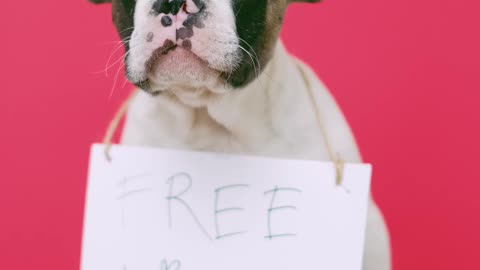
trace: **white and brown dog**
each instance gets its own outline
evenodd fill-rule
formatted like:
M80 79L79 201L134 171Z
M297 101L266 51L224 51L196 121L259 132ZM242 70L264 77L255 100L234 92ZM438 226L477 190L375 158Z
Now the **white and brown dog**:
M90 0L95 3L112 2L114 23L125 45L126 77L144 91L137 95L129 106L122 142L129 145L153 146L182 149L216 151L290 158L324 160L330 159L325 137L329 138L330 147L346 161L355 163L362 162L357 146L347 123L331 95L310 69L287 53L278 38L285 10L289 3L303 0ZM365 270L390 270L390 258L388 234L380 212L371 199L369 211L364 266Z

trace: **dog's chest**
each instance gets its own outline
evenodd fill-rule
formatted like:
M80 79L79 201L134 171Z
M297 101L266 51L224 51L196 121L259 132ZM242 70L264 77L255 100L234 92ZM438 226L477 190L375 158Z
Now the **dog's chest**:
M192 108L157 97L153 99L142 93L135 99L129 111L122 141L124 144L192 150L222 152L270 156L289 158L316 159L328 159L328 155L323 146L320 135L315 128L314 121L306 116L303 120L289 121L281 115L272 116L272 110L267 110L262 106L253 106L240 114L234 114L240 110L229 110L225 107L220 106L216 108ZM280 122L275 120L281 118Z

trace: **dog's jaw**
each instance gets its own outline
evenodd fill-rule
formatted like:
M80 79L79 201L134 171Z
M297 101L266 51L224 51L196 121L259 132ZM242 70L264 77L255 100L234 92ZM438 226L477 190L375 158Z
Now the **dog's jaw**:
M238 63L238 44L233 11L229 1L215 1L210 5L200 0L187 0L179 11L172 11L167 8L152 8L152 0L138 0L136 6L134 20L136 25L129 41L129 51L126 58L127 64L127 77L142 88L153 93L186 86L190 88L217 88L221 83L222 79L221 74L233 72Z
M211 68L201 59L190 51L180 47L178 47L164 55L158 56L153 56L147 61L151 62L147 71L148 76L146 80L141 81L138 86L144 90L154 95L162 94L167 91L171 92L184 91L193 91L197 92L201 89L221 89L224 85L223 81L220 76L220 72Z

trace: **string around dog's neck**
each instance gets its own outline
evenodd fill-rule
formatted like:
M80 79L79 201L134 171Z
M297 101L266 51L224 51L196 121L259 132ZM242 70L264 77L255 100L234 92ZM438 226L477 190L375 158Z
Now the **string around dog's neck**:
M322 134L323 139L330 159L333 163L335 167L336 178L336 182L337 186L342 186L343 178L344 164L345 164L339 153L335 153L330 142L330 140L324 124L322 120L321 114L312 89L306 75L300 67L299 70L303 80L306 85L307 90L314 112L317 123Z

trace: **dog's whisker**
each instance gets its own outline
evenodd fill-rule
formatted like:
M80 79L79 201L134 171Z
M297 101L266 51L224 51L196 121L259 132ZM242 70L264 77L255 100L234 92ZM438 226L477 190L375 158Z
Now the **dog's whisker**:
M253 53L254 53L257 63L259 71L260 70L262 69L261 66L258 55L256 53L252 46L245 40L240 37L238 37L240 41L244 42L247 46L249 46L252 52ZM266 72L262 73L267 77L271 79L273 78ZM262 78L258 76L257 78L261 79ZM259 81L261 81L260 79Z
M108 70L110 66L109 65L110 62L113 55L127 43L128 43L130 39L127 39L119 41L120 44L116 47L110 55L106 63L105 68L105 76L108 77ZM113 65L117 63L119 61L117 60Z
M114 79L113 83L109 96L108 100L110 100L112 97L114 93L115 89L116 88L119 75L120 71L125 67L126 67L126 63L125 60L128 56L130 54L130 50L125 53L125 55L120 59L123 59L124 60L120 66L117 69ZM123 86L121 87L124 87L126 83L126 81Z
M239 48L242 50L249 56L252 63L252 67L253 66L256 77L258 77L258 73L255 62L254 63L254 59L251 53L243 47L240 45L239 44Z
M259 69L261 70L261 67L258 55L257 55L255 50L253 48L247 41L240 37L237 38L242 42L243 42L249 47L251 51L255 56L257 63Z
M117 60L110 65L105 67L105 72L109 69L116 65L118 63L125 60L126 58L129 54L129 52L126 53L118 58Z
M128 82L127 78L124 78L124 82L122 86L123 89L129 81Z
M113 85L110 92L108 99L108 101L110 101L114 93L117 83L119 74L121 70L125 67L125 63L121 64L117 70L114 80Z
M104 71L105 72L105 76L108 77L108 71L111 67L115 66L118 62L122 61L125 57L124 55L121 56L115 61L111 64L109 64L114 53L112 53L108 60L107 60Z
M134 48L138 47L142 44L137 44L136 46L130 47L129 51L126 52L115 61L111 64L105 67L105 69L101 71L101 72L106 74L108 78L108 74L107 70L108 70L114 66L121 61L126 59L126 58L130 53L130 51Z
M135 28L134 25L133 27L129 27L119 32L119 34L121 34L127 31L132 30Z

